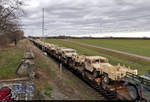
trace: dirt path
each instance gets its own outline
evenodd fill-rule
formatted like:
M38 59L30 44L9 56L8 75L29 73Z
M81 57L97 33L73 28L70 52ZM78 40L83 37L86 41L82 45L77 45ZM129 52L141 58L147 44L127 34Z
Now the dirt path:
M150 61L150 57L143 56L139 55L126 52L115 50L108 48L106 48L98 46L88 44L84 43L78 42L67 40L61 40L64 41L69 42L81 45L92 47L101 49L107 51L117 53L124 55L126 55L134 57L141 59L147 60Z

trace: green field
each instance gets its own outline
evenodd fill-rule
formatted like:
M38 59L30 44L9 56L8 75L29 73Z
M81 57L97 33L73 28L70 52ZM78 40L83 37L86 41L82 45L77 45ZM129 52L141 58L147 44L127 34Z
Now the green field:
M148 70L150 67L150 62L145 60L138 59L133 57L134 58L127 56L123 56L119 54L114 53L101 50L96 48L92 48L87 46L80 45L73 43L65 41L52 39L50 40L46 40L46 42L52 43L60 46L64 46L69 48L73 48L77 50L80 55L98 55L103 56L108 58L110 63L114 65L118 65L116 64L121 63L121 65L126 64L124 65L129 66L133 69L138 69L139 74L145 74L146 70Z
M109 48L122 51L136 54L145 56L149 56L150 58L150 45L149 47L150 43L150 40L127 40L111 39L74 39L71 41L75 41L84 43L94 45L103 47L108 48Z

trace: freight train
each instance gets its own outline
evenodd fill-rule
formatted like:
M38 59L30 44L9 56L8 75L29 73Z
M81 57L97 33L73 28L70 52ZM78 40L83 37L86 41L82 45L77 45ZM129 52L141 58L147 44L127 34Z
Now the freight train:
M94 84L94 86L98 87L102 90L109 92L115 92L115 96L119 95L119 91L116 90L119 89L125 86L126 87L128 88L128 92L131 99L133 100L137 100L141 99L142 100L144 99L150 101L150 79L145 79L137 75L138 74L137 70L133 70L129 67L122 66L119 64L116 66L110 64L107 58L100 56L91 56L79 55L76 50L69 48L64 47L60 47L56 45L43 42L38 39L30 39L32 38L28 39L35 44L38 47L44 51L48 54L55 58L60 62L68 66L77 72L81 74L82 78L88 80L87 82L95 83ZM146 81L143 84L142 80ZM147 90L145 91L145 87ZM144 84L147 83L149 84ZM146 94L144 93L145 92L146 92Z

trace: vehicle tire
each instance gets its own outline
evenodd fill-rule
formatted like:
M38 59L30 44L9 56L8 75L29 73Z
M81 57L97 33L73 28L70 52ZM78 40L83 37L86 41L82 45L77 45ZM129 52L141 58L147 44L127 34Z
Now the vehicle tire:
M93 71L93 75L96 79L98 77L98 73L95 68Z
M137 100L138 98L138 94L137 90L134 86L130 85L126 87L128 87L128 93L132 100Z
M105 84L110 84L110 80L107 74L104 74L104 79L103 80Z
M73 61L73 67L76 71L77 69L77 63Z
M81 71L82 75L83 79L85 76L85 65L83 63L82 68L81 70L82 72Z

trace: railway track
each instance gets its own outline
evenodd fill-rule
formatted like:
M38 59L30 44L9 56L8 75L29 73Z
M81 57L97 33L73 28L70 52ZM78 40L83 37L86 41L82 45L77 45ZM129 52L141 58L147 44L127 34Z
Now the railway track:
M117 101L121 99L116 96L118 96L116 92L117 91L112 91L103 89L100 85L98 85L94 82L89 79L88 76L82 77L82 75L79 71L75 70L69 66L65 64L63 64L64 67L70 71L79 78L87 84L94 89L96 89L94 90L100 94L100 97L103 97L107 100L111 100L115 101L113 100ZM48 55L54 59L56 60L54 61L61 62L59 60L49 53L50 52L45 51ZM33 44L41 50L42 50L42 46L38 46L38 44L35 44L33 41Z
M105 98L105 99L110 100L119 100L119 98L117 98L116 92L112 91L107 91L105 90L101 87L97 85L89 80L87 79L89 78L86 78L82 80L86 81L85 82L93 88Z
M119 98L117 98L116 92L112 91L107 91L105 90L101 87L92 81L87 78L89 77L85 76L84 79L79 71L78 73L78 71L71 68L67 65L64 65L65 67L66 68L79 78L87 84L97 92L100 94L100 97L103 97L107 100L119 100Z

